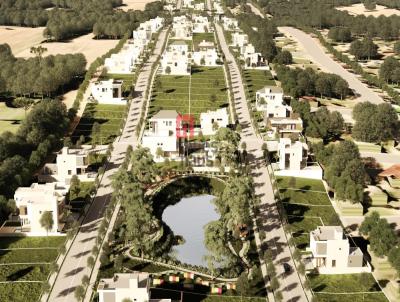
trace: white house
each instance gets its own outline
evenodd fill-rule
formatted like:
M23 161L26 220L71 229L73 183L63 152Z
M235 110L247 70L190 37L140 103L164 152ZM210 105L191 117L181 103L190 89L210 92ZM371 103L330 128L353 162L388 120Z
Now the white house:
M116 54L112 54L110 58L105 58L105 66L108 72L108 73L123 74L129 74L133 72L135 68L141 61L141 57L145 49L145 45L139 45L136 39L136 43L130 42L125 44L120 52Z
M308 148L307 144L303 142L299 141L292 142L290 138L280 138L278 147L279 161L279 168L282 170L300 170L306 167L307 162Z
M239 29L238 25L238 21L236 19L224 16L222 18L222 23L224 30L229 31L238 31Z
M209 111L201 113L200 116L201 130L204 136L205 135L213 135L216 131L212 128L214 128L214 123L218 125L217 129L221 127L227 127L229 123L229 118L228 113L226 108L221 108L214 111Z
M67 193L67 189L58 187L56 183L52 183L42 184L34 183L29 187L20 187L15 191L14 198L18 212L19 219L21 223L23 231L26 231L33 235L43 235L47 234L46 229L42 227L40 220L44 212L52 212L53 224L48 233L58 233L60 228L59 221L65 201L65 194Z
M98 103L103 104L125 105L127 100L122 98L122 85L123 81L110 79L106 81L100 81L96 82L91 85L91 95Z
M210 23L207 17L205 16L195 15L193 18L192 22L193 26L193 33L206 33L210 32Z
M261 53L255 51L255 49L253 45L252 44L248 44L241 47L241 58L245 63L245 68L255 68L265 64L264 60L261 54ZM265 69L269 69L268 65L267 64Z
M364 259L362 251L357 247L351 247L348 238L343 233L343 229L339 226L320 226L315 230L310 232L310 250L312 254L312 261L313 267L317 269L320 274L347 274L367 272L371 272L371 266Z
M61 183L65 185L69 185L71 180L72 176L76 175L81 182L94 181L97 173L93 171L88 171L90 150L84 148L80 149L73 149L65 147L57 154L56 163L47 163L44 167L41 172L38 176L40 182L56 182Z
M267 117L289 117L292 111L292 108L284 103L283 96L283 92L282 88L275 86L266 86L256 92L256 109L259 111L265 111Z
M183 41L174 41L168 48L161 57L160 66L162 74L179 75L190 75L190 66L188 45Z
M114 278L104 279L100 279L99 284L97 290L99 297L99 302L120 302L127 300L138 302L171 302L171 299L150 299L150 293L151 279L149 273L139 272L132 273L126 273L114 274Z
M194 8L194 0L182 0L182 7L187 8Z
M203 40L203 41L199 43L198 47L198 51L193 52L193 60L194 64L198 65L209 66L217 66L218 55L217 51L213 42L208 42Z
M148 148L157 161L157 149L160 148L164 154L164 156L174 156L178 154L178 139L177 130L181 127L176 124L180 122L178 120L179 114L174 110L162 110L155 114L149 121L149 129L145 131L142 140L142 146Z
M194 10L198 11L202 11L205 10L205 3L203 2L197 2L197 3L195 2L194 6Z
M232 36L232 46L237 47L242 47L249 43L248 36L247 34L242 33L238 32L234 32L231 36Z
M274 117L268 118L267 116L266 121L267 128L269 129L267 133L270 138L273 138L277 136L280 138L287 138L295 136L299 137L302 132L303 128L303 120L299 117Z
M182 39L186 40L188 39L192 39L192 23L187 17L183 15L184 16L178 16L173 18L172 29L172 38L175 39Z

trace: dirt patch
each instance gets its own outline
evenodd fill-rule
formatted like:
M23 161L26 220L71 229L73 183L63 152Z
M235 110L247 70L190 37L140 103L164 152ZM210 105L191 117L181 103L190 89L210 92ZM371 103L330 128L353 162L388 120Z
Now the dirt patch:
M27 51L28 53L31 46L37 45L44 40L43 35L44 27L32 28L23 27L7 26L0 26L0 43L2 44L6 43L9 44L15 56L19 56L20 53Z
M144 10L146 4L152 2L156 1L154 0L124 0L123 2L123 6L117 8L120 9L121 9L125 11L132 10Z
M372 11L369 11L365 9L364 5L360 3L361 4L355 4L351 6L343 7L339 7L335 9L342 11L347 11L349 14L354 15L360 15L378 17L382 15L384 16L399 15L400 15L400 10L388 8L384 6L380 5L376 5L376 9Z

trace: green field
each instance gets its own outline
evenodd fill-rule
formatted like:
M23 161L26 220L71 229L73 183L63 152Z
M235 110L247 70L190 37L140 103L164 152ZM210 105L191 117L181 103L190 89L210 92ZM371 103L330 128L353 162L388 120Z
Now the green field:
M297 248L303 251L309 244L309 232L322 225L340 225L339 219L325 191L322 181L318 180L288 177L277 177L277 185L279 189L280 197L287 214L291 232L296 244Z
M51 263L56 260L58 253L58 247L65 243L65 237L6 237L0 239L0 263L4 265L0 265L0 282L8 282L0 284L0 301L27 301L27 295L29 295L29 301L37 301L40 295L42 282L47 280ZM19 283L12 283L17 280ZM31 281L26 283L22 281Z
M96 122L100 124L100 140L97 144L108 144L112 142L119 134L119 130L121 129L126 107L125 105L113 105L99 104L89 103L86 107L80 122L72 136L74 141L78 140L82 134L85 138L85 144L92 144L92 128L94 123Z
M197 50L199 43L201 43L203 40L207 42L215 42L214 33L194 33L193 36L193 46L195 51Z
M255 102L255 96L257 91L261 89L265 86L275 86L276 84L270 71L266 70L260 70L246 69L248 70L244 70L244 74L243 77L244 83L247 89L249 99L253 102Z
M313 292L318 297L318 301L329 302L362 302L366 301L371 302L379 302L387 301L385 295L381 292L379 286L371 274L365 273L363 274L330 275L308 275Z
M18 129L22 121L25 117L25 112L23 108L15 108L7 106L5 102L0 102L0 135L2 132L9 131L15 133Z
M182 114L193 114L198 122L200 113L209 110L215 110L224 107L228 107L228 99L227 90L222 67L197 67L192 69L192 76L181 76L159 75L155 82L152 94L149 115L151 116L161 110L175 110Z

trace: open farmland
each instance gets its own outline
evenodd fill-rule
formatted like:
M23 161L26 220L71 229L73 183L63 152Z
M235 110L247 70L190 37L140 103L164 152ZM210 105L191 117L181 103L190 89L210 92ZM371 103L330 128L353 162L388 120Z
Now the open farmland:
M8 301L23 302L27 301L27 293L29 293L29 301L37 301L40 295L43 282L46 280L50 271L50 264L56 260L58 255L58 248L65 243L65 237L6 237L0 239L0 301Z
M224 78L223 69L220 67L193 67L191 76L181 76L159 75L155 82L152 95L149 114L151 116L161 110L175 110L182 114L193 114L198 124L200 113L209 110L215 110L224 107L228 107L228 100L227 89Z
M125 114L126 106L122 105L111 105L88 103L82 117L72 136L73 141L78 140L82 135L85 138L84 143L89 144L93 143L94 136L92 132L94 123L98 123L100 127L99 128L98 139L97 144L106 144L110 143L118 136L123 120Z

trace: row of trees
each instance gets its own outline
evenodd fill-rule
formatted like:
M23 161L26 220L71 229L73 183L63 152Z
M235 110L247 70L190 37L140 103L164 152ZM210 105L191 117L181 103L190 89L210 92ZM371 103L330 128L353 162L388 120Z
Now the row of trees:
M334 27L330 29L328 33L328 38L329 38L336 42L339 42L343 43L347 42L351 42L352 40L351 30L347 27Z
M140 22L156 17L163 10L163 3L159 1L147 4L144 11L134 11L124 12L115 8L122 5L122 0L37 0L33 1L6 1L0 5L0 24L5 25L11 25L35 27L40 26L46 26L44 36L48 39L52 39L57 41L64 40L94 31L96 36L103 38L120 38L127 33L135 29ZM53 8L50 10L45 10L48 8Z
M335 97L342 99L348 96L350 90L347 82L339 76L335 74L321 72L317 72L309 67L304 70L299 68L294 69L280 65L275 68L277 75L282 84L284 91L294 97L307 96Z
M7 43L0 45L0 57L2 58L0 62L0 94L10 93L14 96L26 96L30 97L36 95L46 96L49 97L62 88L78 78L84 75L86 66L86 58L81 54L73 54L50 56L42 57L42 52L37 53L37 57L28 59L16 58L13 55L11 49Z
M337 144L333 144L326 146L319 144L312 146L316 155L317 160L321 163L324 168L325 174L324 172L325 178L329 185L335 192L335 198L339 200L345 200L355 203L363 201L364 188L367 178L364 166L357 145L351 141L345 140Z

